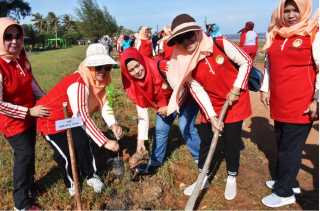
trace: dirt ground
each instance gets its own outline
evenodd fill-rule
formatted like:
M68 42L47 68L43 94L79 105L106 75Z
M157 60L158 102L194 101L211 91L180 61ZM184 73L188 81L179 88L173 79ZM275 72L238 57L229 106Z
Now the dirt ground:
M275 166L276 144L273 134L272 122L269 118L268 111L259 101L259 94L251 92L251 100L253 113L251 118L245 121L242 134L243 144L243 149L241 153L240 169L237 181L238 186L237 197L231 201L224 200L224 190L226 179L225 163L219 153L215 158L215 167L214 176L208 189L202 192L198 200L197 209L221 209L225 210L244 209L268 209L261 202L261 198L267 195L271 192L265 185L265 181L271 178L274 173ZM178 144L182 150L183 158L174 158L178 146L173 146L176 139L172 139L169 156L165 164L156 175L149 177L145 177L132 185L134 191L129 191L125 199L130 198L132 203L131 209L184 209L188 198L183 195L183 189L197 178L197 169L184 145ZM297 195L297 204L282 207L281 209L286 210L319 210L319 156L319 143L318 122L316 122L311 131L304 148L302 164L298 177L299 182L303 194ZM201 129L199 125L199 133L202 134Z

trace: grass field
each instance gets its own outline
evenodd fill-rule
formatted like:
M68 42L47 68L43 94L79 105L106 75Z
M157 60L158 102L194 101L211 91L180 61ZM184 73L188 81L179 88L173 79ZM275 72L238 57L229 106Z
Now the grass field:
M120 180L112 176L105 162L105 157L110 154L104 150L97 150L100 161L97 166L103 168L100 173L107 187L101 194L96 194L83 182L81 197L82 197L83 209L183 209L188 198L183 195L183 188L193 182L197 174L197 168L185 146L178 131L177 126L173 126L169 141L168 158L156 175L134 182L130 180L130 173L128 168L124 177ZM261 204L260 199L271 192L264 185L264 181L269 178L274 168L274 152L275 144L272 127L267 112L258 102L258 97L255 93L251 93L253 116L246 121L243 128L243 149L241 155L240 174L238 180L238 194L236 199L232 201L226 201L223 196L226 172L224 160L220 165L208 190L203 193L198 209L267 209ZM75 208L73 199L69 195L64 185L60 172L52 158L53 151L49 145L39 136L36 146L36 178L39 191L37 202L43 209L57 209L70 210ZM51 88L64 76L75 70L85 55L85 47L77 46L72 48L35 53L29 55L35 76L43 89L47 91ZM283 209L319 209L318 169L318 130L316 125L312 130L305 149L303 166L298 178L303 191L302 196L298 198L298 204L284 207ZM122 88L119 69L115 69L112 73L112 84L115 88L114 107L115 115L120 123L131 130L121 142L121 150L125 161L134 152L136 141L136 113L134 105L124 95ZM0 209L13 209L12 190L12 153L11 148L5 139L0 137ZM99 127L106 131L106 126L99 115L95 115L94 119ZM151 112L151 124L154 124L154 112ZM256 61L261 67L262 54ZM199 126L200 133L204 135Z

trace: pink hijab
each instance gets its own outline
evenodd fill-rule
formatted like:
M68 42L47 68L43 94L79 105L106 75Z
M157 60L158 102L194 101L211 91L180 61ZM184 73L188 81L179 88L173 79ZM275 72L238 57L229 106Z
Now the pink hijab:
M179 111L179 106L180 100L183 95L184 91L184 84L191 79L191 74L197 65L199 61L205 58L205 57L213 52L213 40L210 38L202 31L195 31L197 38L198 45L194 52L190 54L184 49L180 48L175 44L172 55L170 60L168 63L167 79L170 85L174 89L170 99L168 106L168 115L176 111Z
M95 71L92 71L82 63L79 66L78 70L75 72L78 72L85 83L89 88L89 98L88 102L89 113L92 114L97 111L97 110L102 108L107 99L106 87L110 84L111 80L111 78L109 74L107 72L106 77L103 81L99 81L95 80Z
M14 20L10 18L6 17L2 18L0 18L0 57L3 58L8 59L10 60L15 59L19 56L21 52L19 52L15 55L11 54L9 54L5 48L4 43L4 34L5 32L9 27L14 25L20 28L22 33L23 33L23 30L21 26Z
M271 45L276 35L280 35L281 37L288 38L294 35L308 35L309 33L307 29L308 29L309 21L312 9L312 0L293 0L296 4L299 10L301 17L300 22L294 25L289 27L285 26L284 15L284 10L285 4L287 0L280 0L279 5L274 11L272 15L270 24L269 24L266 42L264 46L263 45L263 50L264 50L268 49Z

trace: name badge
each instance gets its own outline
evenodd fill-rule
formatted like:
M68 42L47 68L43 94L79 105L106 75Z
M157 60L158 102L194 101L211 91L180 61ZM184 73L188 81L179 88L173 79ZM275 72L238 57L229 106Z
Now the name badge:
M303 42L302 39L298 39L294 40L294 41L292 45L293 45L293 47L297 48L301 46Z
M224 57L220 55L218 55L215 60L217 64L222 65L224 62Z
M55 123L55 127L57 131L62 130L63 130L76 127L82 126L83 124L81 117L76 117L74 118L69 118L61 120L57 120Z

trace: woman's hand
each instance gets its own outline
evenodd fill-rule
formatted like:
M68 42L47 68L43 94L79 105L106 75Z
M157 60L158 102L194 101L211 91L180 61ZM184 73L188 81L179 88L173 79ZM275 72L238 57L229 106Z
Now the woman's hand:
M119 145L117 141L113 140L109 140L103 145L104 147L105 148L114 152L118 151L119 149Z
M269 105L269 103L270 97L268 92L265 92L261 91L260 94L260 100L265 107L268 107Z
M238 101L238 100L240 96L240 88L234 87L233 87L231 91L228 93L227 98L229 105L230 107L233 103L234 105L234 102Z
M218 118L217 120L216 116L210 118L213 134L214 133L217 131L221 132L222 131L224 126L223 121L219 126Z
M115 123L115 125L114 123L111 127L111 129L117 140L118 140L122 138L124 134L123 133L122 127Z
M35 117L46 117L50 115L50 113L48 109L49 108L44 107L46 106L40 105L36 105L38 106L35 106L29 109L29 115Z
M160 107L157 112L160 116L165 117L167 116L167 106L162 106L164 107Z
M312 119L316 119L318 118L319 106L318 102L315 100L314 100L309 104L308 108L304 111L304 114L309 114Z
M146 150L144 143L144 140L138 140L137 143L137 147L136 152L141 153L141 154L145 152Z

